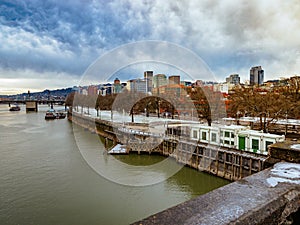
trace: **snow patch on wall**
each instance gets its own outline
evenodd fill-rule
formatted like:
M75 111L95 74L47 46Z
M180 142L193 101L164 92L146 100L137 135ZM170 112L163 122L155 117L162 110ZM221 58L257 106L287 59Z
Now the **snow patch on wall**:
M274 165L274 167L271 171L270 173L270 177L266 179L268 183L271 187L275 187L278 183L283 182L296 184L300 184L300 164L292 163L282 162Z
M300 150L300 144L295 144L290 147L293 149L295 149Z

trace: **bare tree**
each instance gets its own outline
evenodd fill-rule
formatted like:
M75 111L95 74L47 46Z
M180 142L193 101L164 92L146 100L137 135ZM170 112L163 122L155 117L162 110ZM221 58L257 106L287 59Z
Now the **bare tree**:
M75 92L70 92L72 93L68 94L68 96L67 96L65 101L65 105L71 107L73 106L74 96L75 96Z
M288 107L286 107L286 117L289 118L299 118L300 116L300 76L293 76L287 80L287 85L280 87L275 90L279 93L280 93L285 96L288 100Z
M211 126L213 120L217 120L226 116L225 111L225 103L223 99L222 94L219 92L215 92L208 88L202 87L193 87L189 92L190 96L193 101L198 114L198 118L206 120L209 126Z
M241 114L250 116L255 117L259 117L260 121L260 129L267 132L270 127L280 118L285 118L287 111L289 111L291 106L290 102L290 96L281 94L281 92L261 90L256 87L247 88L243 87L241 88L236 88L233 92L229 97L230 102L229 106L230 114L235 115Z

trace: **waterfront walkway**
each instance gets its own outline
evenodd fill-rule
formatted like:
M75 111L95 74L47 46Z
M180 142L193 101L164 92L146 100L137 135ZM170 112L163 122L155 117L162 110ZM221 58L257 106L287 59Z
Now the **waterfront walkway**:
M174 118L174 119L162 117L158 117L155 115L147 117L144 115L134 115L134 122L137 123L159 124L166 125L172 123L190 123L188 124L199 123L203 124L208 123L205 121L199 121L197 117L183 116L179 118ZM97 116L97 111L94 109L88 109L84 108L83 111L85 116L104 120L109 121L121 123L130 123L132 119L131 115L126 114L113 111L113 115L111 115L111 111L99 111L99 116ZM291 126L291 129L298 133L300 132L300 119L279 119L272 122L277 126ZM259 124L261 119L258 117L240 117L239 122L246 125L250 125L250 123ZM214 122L217 123L229 125L232 124L236 124L236 120L233 118L220 118L220 120ZM78 107L78 111L74 111L80 113L82 108Z

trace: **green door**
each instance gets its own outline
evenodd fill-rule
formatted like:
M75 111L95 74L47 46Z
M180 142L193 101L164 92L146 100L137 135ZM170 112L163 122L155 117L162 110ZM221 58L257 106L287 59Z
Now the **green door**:
M245 150L245 137L241 136L237 137L239 138L239 149L241 150Z

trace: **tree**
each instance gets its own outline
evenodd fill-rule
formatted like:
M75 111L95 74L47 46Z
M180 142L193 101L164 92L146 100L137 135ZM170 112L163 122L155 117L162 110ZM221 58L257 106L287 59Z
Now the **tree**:
M247 88L243 87L234 89L233 93L229 97L230 102L229 104L229 108L231 115L236 115L241 114L250 116L255 117L259 117L260 123L260 129L267 132L271 125L272 125L280 118L285 118L286 112L290 110L290 96L281 94L281 92L270 91L262 90L256 87Z
M95 102L94 107L97 111L97 116L99 116L99 111L104 110L110 110L111 112L111 120L113 116L113 105L115 100L117 96L117 94L114 94L103 96L100 94L96 97L97 96L93 97L96 99Z
M148 96L140 98L134 105L133 107L135 112L140 113L141 113L145 112L147 117L151 111L151 113L157 112L159 118L160 111L167 112L171 113L172 118L173 118L175 109L174 104L168 97L169 96L161 95L161 94L158 96ZM145 111L146 109L146 113Z
M65 101L65 105L71 107L73 106L74 96L75 96L75 92L70 92L72 93L68 94L68 96L67 96Z
M196 109L197 110L198 118L206 120L209 126L211 126L213 120L217 120L226 116L225 113L225 103L222 98L222 94L219 92L215 92L208 88L202 87L193 87L189 92L190 97L193 101Z
M300 76L293 76L287 80L287 84L285 86L276 88L276 92L280 93L285 96L289 102L288 101L288 106L286 112L286 117L289 118L299 118L300 116Z
M146 96L146 94L139 92L133 91L129 91L126 89L117 95L117 96L114 100L113 104L112 105L112 109L120 113L128 113L132 118L132 122L134 122L134 114L135 114L139 111L138 107L139 105L135 104L138 102Z

